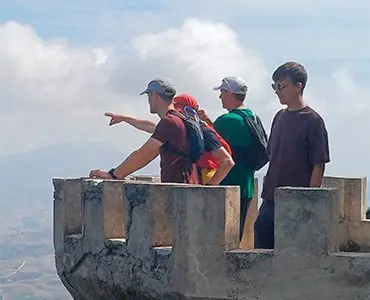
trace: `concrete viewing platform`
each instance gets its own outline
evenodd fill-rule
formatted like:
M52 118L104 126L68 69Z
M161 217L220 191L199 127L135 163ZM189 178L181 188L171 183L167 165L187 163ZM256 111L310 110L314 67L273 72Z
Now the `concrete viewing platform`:
M256 190L247 219L242 243L239 245L239 187L211 186L160 183L158 177L136 176L124 181L77 178L73 179L53 179L54 189L54 246L57 272L63 283L74 299L88 300L99 299L258 299L264 300L343 299L370 299L370 222L365 219L366 178L325 177L323 188L276 188L275 213L275 250L253 250L253 224L257 214L257 180L255 180Z

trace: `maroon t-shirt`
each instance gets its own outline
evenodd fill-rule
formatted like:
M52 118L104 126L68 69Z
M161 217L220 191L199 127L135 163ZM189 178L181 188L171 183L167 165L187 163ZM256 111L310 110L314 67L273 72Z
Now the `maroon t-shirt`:
M174 151L168 151L167 148L172 148L177 149L181 152L185 153L189 153L189 143L184 122L180 117L172 114L168 111L166 115L159 122L152 136L152 138L156 139L163 143L160 150L161 182L186 183L199 184L199 179L196 164L192 163L188 157L178 154Z
M269 166L263 187L262 198L268 200L274 200L274 191L276 187L290 186L295 187L308 187L309 185L314 165L320 163L326 163L330 161L329 155L328 136L324 121L318 113L308 106L304 108L296 111L290 111L284 108L278 112L273 119L270 136L267 149L270 157L270 161Z

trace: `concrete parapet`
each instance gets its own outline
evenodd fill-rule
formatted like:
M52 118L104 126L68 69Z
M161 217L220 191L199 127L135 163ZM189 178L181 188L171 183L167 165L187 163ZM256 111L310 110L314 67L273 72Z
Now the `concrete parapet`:
M356 216L355 210L346 211L348 195L358 195L359 186L327 178L324 184L338 187L312 188L280 188L276 190L275 213L275 236L276 248L272 250L239 249L239 187L231 187L164 184L142 180L108 181L84 179L54 179L54 205L55 209L54 238L57 272L74 299L260 299L266 300L325 299L366 299L370 293L370 253L351 253L339 251L344 234L352 234L353 230L344 231L352 221L347 215Z
M340 206L340 216L338 219L338 230L337 234L339 242L340 249L344 251L361 252L370 252L370 220L366 220L366 177L353 178L333 177L324 177L323 187L333 187L338 189L339 193L338 200L337 200Z

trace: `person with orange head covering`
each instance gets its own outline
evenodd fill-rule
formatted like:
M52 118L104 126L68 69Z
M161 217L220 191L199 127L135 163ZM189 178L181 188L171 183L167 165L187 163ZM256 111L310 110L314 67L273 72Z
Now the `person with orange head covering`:
M206 123L202 122L202 126L206 150L200 159L198 160L197 165L200 170L200 173L203 184L211 184L216 181L218 185L231 169L234 166L229 162L233 161L231 157L231 149L227 142L210 126ZM199 105L195 97L189 94L182 94L174 97L174 103L175 109L182 112L186 106L198 111ZM218 179L222 177L222 180Z
M205 151L201 157L197 162L198 169L201 176L201 183L205 185L218 185L225 177L234 166L234 162L231 155L231 149L227 142L210 126L204 122L201 122L203 132L205 147ZM157 125L154 122L111 113L105 113L105 115L111 118L109 126L123 122L125 122L140 130L152 133ZM198 112L199 105L194 96L185 93L174 97L174 106L176 110L183 113L185 107L189 107Z

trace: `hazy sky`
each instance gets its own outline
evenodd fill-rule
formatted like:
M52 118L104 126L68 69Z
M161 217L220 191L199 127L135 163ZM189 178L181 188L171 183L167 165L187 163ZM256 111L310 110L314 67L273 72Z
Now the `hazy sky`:
M295 60L305 65L309 73L306 101L325 118L329 133L332 163L328 166L328 174L365 176L370 169L369 151L370 141L365 134L369 130L370 88L370 17L370 2L364 0L350 1L323 0L319 1L216 0L188 1L147 0L143 1L93 0L66 1L47 0L8 1L0 0L0 100L1 110L0 155L33 150L43 146L67 142L97 141L121 149L124 153L140 145L148 136L127 126L108 127L108 120L102 116L105 111L114 111L158 120L156 116L149 114L146 97L138 95L153 76L168 76L176 82L179 92L193 93L213 118L223 113L218 96L212 89L225 75L237 75L247 80L250 91L247 104L262 117L268 132L272 118L279 106L278 101L270 87L272 71L280 64L288 60Z

